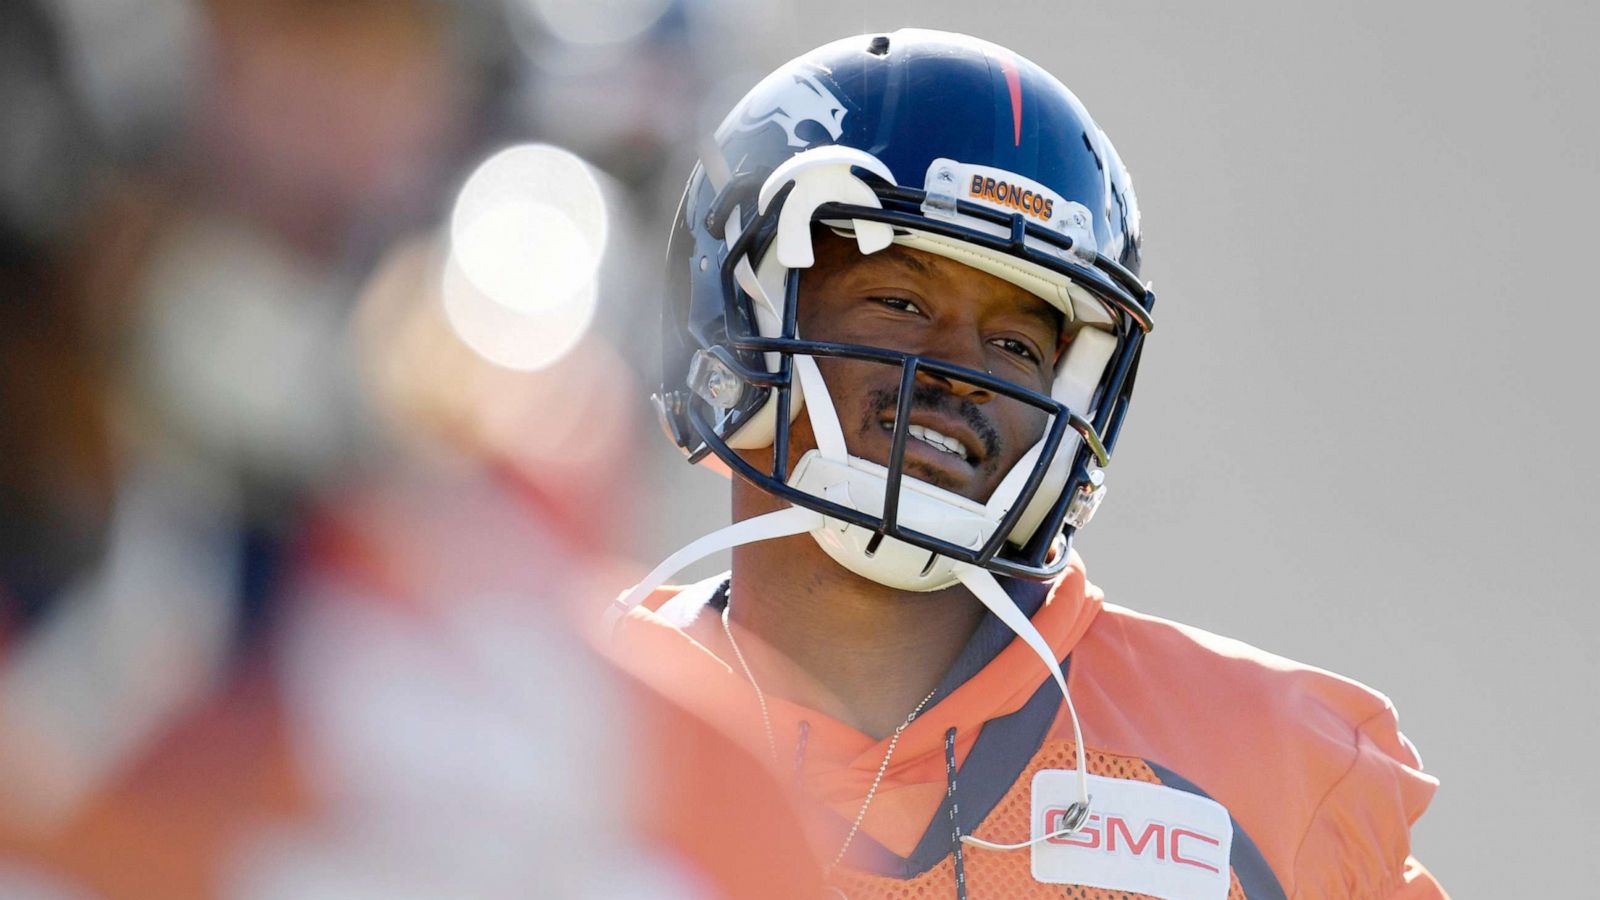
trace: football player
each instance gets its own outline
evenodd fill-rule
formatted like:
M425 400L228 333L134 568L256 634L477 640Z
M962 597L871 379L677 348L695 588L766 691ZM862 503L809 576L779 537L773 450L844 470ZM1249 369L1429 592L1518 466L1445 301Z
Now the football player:
M812 849L834 891L849 897L1160 897L1164 898L1443 897L1441 887L1410 855L1409 830L1436 790L1383 696L1357 683L1200 631L1105 603L1070 544L1099 504L1156 298L1140 277L1140 218L1128 171L1079 101L1051 75L1006 49L963 35L905 31L841 39L786 64L757 85L725 118L691 175L668 250L675 283L664 313L663 383L656 399L666 430L692 461L719 462L733 472L733 524L675 553L611 609L618 655L657 686L744 737L817 807ZM732 572L689 587L658 590L665 579L710 552L732 547Z

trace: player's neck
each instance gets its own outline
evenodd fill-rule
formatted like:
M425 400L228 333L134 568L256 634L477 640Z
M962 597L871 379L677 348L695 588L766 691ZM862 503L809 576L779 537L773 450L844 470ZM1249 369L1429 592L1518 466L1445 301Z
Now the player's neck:
M933 593L902 592L858 577L831 560L808 534L744 546L734 552L731 618L746 658L764 690L825 713L876 738L890 734L948 671L982 619L983 607L960 586Z

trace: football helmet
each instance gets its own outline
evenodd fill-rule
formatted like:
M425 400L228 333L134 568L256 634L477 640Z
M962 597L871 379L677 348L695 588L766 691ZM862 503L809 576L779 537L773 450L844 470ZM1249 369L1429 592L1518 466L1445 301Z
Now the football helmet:
M934 590L954 583L950 562L966 562L1006 575L1047 579L1066 565L1065 541L1088 519L1104 490L1104 468L1127 410L1143 335L1150 329L1154 296L1139 280L1139 215L1130 179L1114 149L1077 99L1051 75L1002 48L965 36L921 30L840 40L790 62L759 83L725 119L690 177L670 242L669 265L682 274L663 314L663 383L655 399L667 431L693 461L713 453L739 475L788 502L823 514L829 525L817 538L831 556L860 575L905 589ZM809 341L796 332L798 269L812 265L811 227L814 220L854 238L863 254L896 243L947 257L1016 283L1052 304L1074 333L1049 397L980 372L892 350ZM980 504L905 475L903 457L911 393L903 390L890 459L883 466L847 455L813 359L818 356L870 359L901 367L907 384L918 369L961 380L1049 412L1051 425L988 500ZM790 425L808 401L819 448L786 473ZM773 446L771 469L758 469L734 451Z

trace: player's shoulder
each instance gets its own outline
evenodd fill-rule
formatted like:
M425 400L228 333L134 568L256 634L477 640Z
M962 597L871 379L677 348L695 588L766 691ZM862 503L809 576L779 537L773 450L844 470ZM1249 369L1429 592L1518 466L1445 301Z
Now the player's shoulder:
M653 593L644 605L665 623L682 630L692 630L708 613L715 614L719 608L712 601L726 590L730 575L724 572L690 584L666 586Z
M1400 733L1396 709L1387 696L1351 678L1188 625L1107 604L1074 651L1073 688L1080 715L1106 746L1175 770L1225 805L1245 832L1252 835L1282 883L1308 896L1387 896L1403 883L1409 849L1409 826L1422 814L1438 785L1423 771L1417 749Z
M707 645L718 637L720 627L711 600L726 581L726 576L715 576L694 584L658 588L596 636L598 650L625 671L666 693L674 695L690 686L703 684L705 679L732 671Z
M1223 703L1225 708L1247 710L1255 719L1280 720L1312 729L1320 722L1354 727L1374 717L1393 716L1393 704L1385 694L1352 678L1197 627L1107 603L1079 646L1084 656L1095 656L1100 672L1113 671L1118 679L1134 678L1197 700L1214 699ZM1348 737L1349 728L1340 729Z

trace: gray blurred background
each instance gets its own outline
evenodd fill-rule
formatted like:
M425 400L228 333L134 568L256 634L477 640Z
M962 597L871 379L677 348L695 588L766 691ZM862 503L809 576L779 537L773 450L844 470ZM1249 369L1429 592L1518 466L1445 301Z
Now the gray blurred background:
M1105 504L1077 545L1109 601L1189 623L1359 679L1389 694L1442 790L1414 833L1417 853L1456 897L1593 896L1600 881L1600 778L1583 759L1600 740L1593 690L1600 616L1577 578L1600 494L1584 341L1600 325L1584 275L1600 194L1600 67L1591 58L1600 12L1581 3L1168 3L747 0L11 0L0 5L0 896L22 898L395 896L395 890L521 897L530 874L565 866L551 896L655 896L556 834L500 827L566 821L616 785L584 782L595 748L623 746L600 666L573 644L570 622L727 517L726 481L682 463L650 413L666 226L700 141L763 73L817 44L853 33L917 26L963 31L1009 46L1058 75L1090 108L1131 169L1144 215L1145 269L1161 300ZM627 819L609 806L595 828Z

